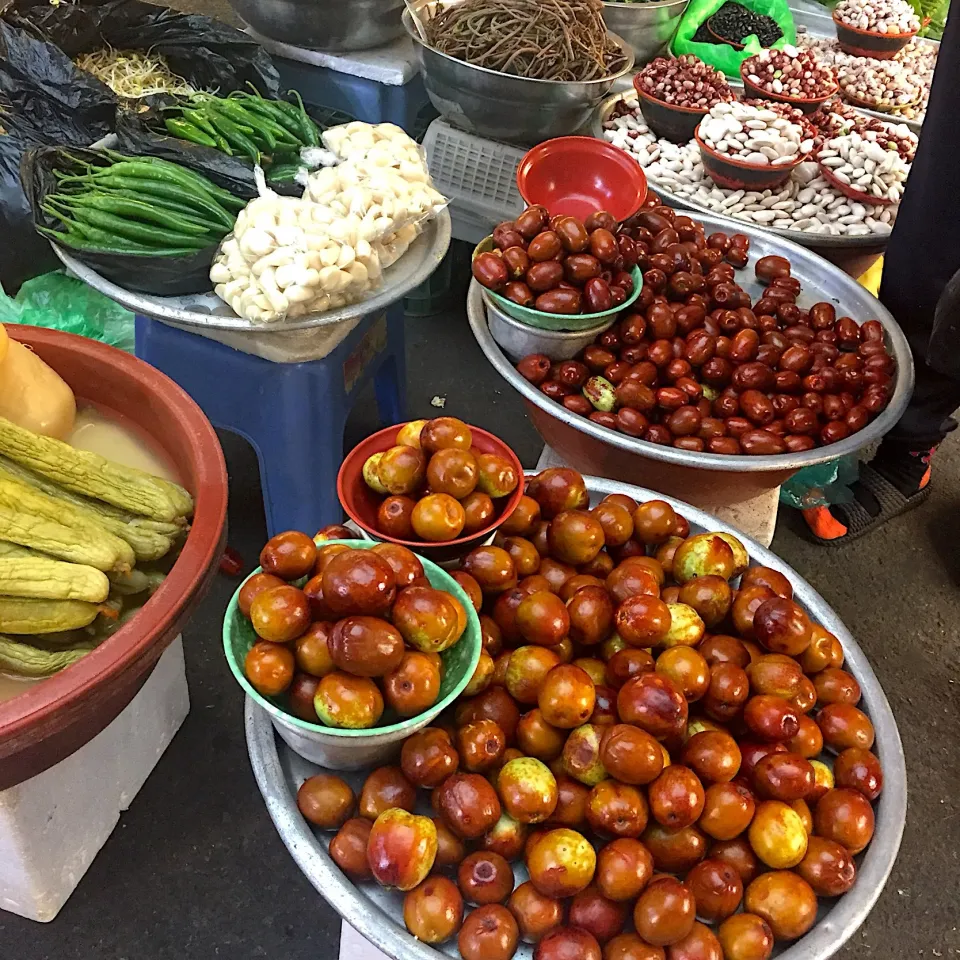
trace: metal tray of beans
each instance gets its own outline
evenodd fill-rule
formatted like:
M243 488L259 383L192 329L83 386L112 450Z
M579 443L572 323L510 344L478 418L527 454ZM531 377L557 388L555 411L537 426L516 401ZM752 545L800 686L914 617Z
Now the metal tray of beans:
M902 745L891 707L863 651L837 615L817 592L782 560L735 529L689 505L647 489L598 478L585 477L592 504L615 492L638 500L664 499L689 520L691 533L728 532L737 536L748 550L752 565L767 565L791 579L795 599L811 618L840 639L845 656L845 666L856 678L863 692L860 706L870 717L876 730L876 747L885 775L884 787L875 808L876 825L872 843L856 858L857 880L851 891L836 900L820 901L816 925L794 943L779 943L774 953L782 960L826 960L834 955L862 924L876 902L892 870L900 846L906 811L906 771ZM353 928L393 960L439 960L459 957L455 938L438 949L414 939L404 928L402 894L385 890L373 882L354 883L335 865L327 850L332 834L314 830L297 810L296 795L302 781L323 770L297 756L276 735L269 716L248 697L245 712L246 739L252 768L269 814L291 856L314 887ZM358 794L367 772L343 775ZM520 960L531 960L533 947L522 942L515 956ZM421 792L418 813L431 814L428 793ZM517 884L527 879L526 868L518 861L513 864Z
M718 218L729 224L743 227L750 226L824 253L846 251L861 253L880 253L886 246L888 235L843 236L807 233L799 229L778 228L740 219L704 204L694 198L676 194L652 176L647 166L644 170L649 186L670 206L692 210ZM633 95L629 92L609 96L600 104L591 127L592 136L603 140L604 123L620 100ZM723 193L729 198L735 191L722 191L714 184L713 188ZM713 184L708 179L704 185Z
M322 314L269 324L254 324L236 315L230 307L213 292L172 297L161 297L125 289L111 282L77 260L61 247L52 244L54 251L66 267L78 278L132 312L195 332L203 330L269 334L308 330L352 321L381 311L404 297L428 278L447 254L451 237L450 212L443 210L435 219L426 224L422 233L399 260L383 272L383 284L367 300Z

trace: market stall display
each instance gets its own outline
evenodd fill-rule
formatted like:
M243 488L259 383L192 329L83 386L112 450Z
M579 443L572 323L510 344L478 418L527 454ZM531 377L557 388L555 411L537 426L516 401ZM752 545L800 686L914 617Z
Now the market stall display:
M523 471L518 458L502 440L485 431L452 417L445 416L386 428L367 438L345 457L338 476L338 496L349 517L369 536L418 551L438 562L462 555L474 545L487 541L513 511L522 495L518 485Z
M118 96L123 98L136 99L162 93L174 95L191 95L197 92L184 78L173 73L164 57L155 53L142 53L132 50L120 51L109 48L103 48L79 55L74 62L78 68L92 75L105 84Z
M622 228L634 241L644 273L643 293L631 312L573 360L553 364L544 354L521 358L517 372L553 400L600 425L648 441L700 452L757 455L800 452L842 440L866 426L888 403L896 367L883 341L883 326L875 319L838 317L834 303L816 302L803 311L795 304L803 289L786 257L771 255L756 260L753 272L762 289L755 303L735 282L736 270L748 262L749 238L717 232L707 237L694 221L664 206L641 212ZM707 274L690 273L694 263Z
M413 0L403 15L404 26L417 49L425 87L436 109L454 125L477 135L527 145L576 131L588 120L591 111L610 90L614 81L628 73L634 62L633 53L622 39L605 31L600 0L578 0L570 17L565 6L546 6L521 0L468 0L438 4L430 0ZM499 10L513 28L558 45L553 57L536 47L525 49L511 42L494 21ZM478 24L474 37L470 35L471 24ZM418 19L423 36L412 18Z
M747 97L783 102L798 107L803 113L811 113L838 91L839 87L832 69L828 66L821 64L810 50L786 47L779 51L764 50L740 64L740 73Z
M901 836L905 798L902 752L891 711L859 648L819 597L771 553L717 529L713 519L676 501L645 503L651 492L592 478L581 488L571 471L552 471L532 480L528 492L555 538L536 552L541 571L504 590L492 579L481 586L491 651L502 643L487 690L463 701L450 719L407 740L399 765L338 779L277 745L263 712L248 703L247 734L253 768L273 820L300 867L350 924L391 957L436 960L439 951L465 957L549 956L573 943L588 956L663 950L675 955L736 956L759 930L763 957L781 940L784 956L828 957L864 920L892 867ZM601 530L589 551L609 540L629 542L627 520L644 543L630 560L612 546L609 573L575 578L555 556L584 547L591 518ZM871 725L857 722L874 749L838 742L832 715L858 715ZM692 638L706 626L687 599L716 624L729 608L742 625L721 637ZM577 641L569 652L548 618L555 600L577 626ZM790 610L790 643L773 642L767 627L769 613ZM680 510L690 522L690 538L656 546L672 533ZM726 731L732 716L759 732L739 744ZM404 855L383 856L381 838L403 836ZM855 808L857 829L843 834L834 826ZM826 741L847 754L833 763L820 751ZM558 536L575 518L584 528L575 540ZM542 607L540 618L528 620L525 605ZM714 608L707 581L725 597ZM638 934L621 933L632 912ZM620 624L617 643L600 640ZM515 534L537 521L529 511ZM551 626L533 645L523 638ZM678 879L657 879L653 871L674 873ZM609 841L595 853L593 835ZM818 906L816 894L838 898Z
M875 114L886 114L912 124L915 133L922 123L938 53L938 44L925 40L911 39L892 59L880 60L867 56L850 54L842 49L836 39L819 37L805 34L798 36L798 46L811 50L820 62L836 71L844 99L862 109L871 111Z
M406 737L429 724L469 686L481 657L481 630L471 599L455 578L430 561L394 544L375 544L369 540L328 539L322 530L314 541L308 534L288 531L274 537L261 552L262 566L237 590L228 607L223 636L225 655L235 679L270 715L280 736L304 757L336 769L351 770L386 761Z
M867 426L826 447L815 447L802 452L725 455L685 450L679 447L642 441L573 412L525 379L491 336L480 286L475 284L468 296L468 317L480 347L499 373L522 395L528 414L546 444L565 462L583 471L605 472L617 479L641 475L652 485L668 493L683 491L688 500L720 506L740 503L773 489L799 468L853 452L886 433L901 414L912 388L912 365L905 339L889 313L851 278L818 257L767 232L746 225L738 231L750 242L739 241L734 247L748 262L734 279L755 301L765 289L755 278L755 263L769 256L789 261L791 278L806 290L816 291L812 299L800 298L798 310L808 310L815 301L833 301L837 311L860 320L877 319L883 329L884 350L894 359L895 376L887 406ZM735 231L729 221L709 215L698 216L705 233ZM679 337L661 343L668 363L673 360L674 341L680 347ZM557 397L572 392L561 385ZM610 413L597 413L609 422ZM781 449L777 439L771 448ZM831 335L820 334L820 342Z
M600 321L614 310L628 307L641 295L641 280L629 238L619 240L615 234L618 221L607 211L598 211L583 221L571 216L551 215L543 204L528 207L516 220L498 224L489 242L479 244L472 261L472 274L507 314L531 325L551 329L579 329ZM579 321L575 327L568 321L548 322L549 318L534 314L573 316ZM527 308L522 312L512 309L512 305Z
M657 138L643 116L641 104L628 93L609 100L600 111L602 137L634 154L652 184L671 203L758 225L808 246L880 246L890 232L896 216L896 206L867 201L853 202L823 177L815 160L823 139L853 133L885 148L893 142L905 162L905 175L916 144L915 135L905 126L868 118L829 102L815 113L806 115L789 105L763 101L753 101L767 115L789 118L805 130L803 144L810 146L809 159L798 164L781 188L728 187L714 181L705 167L696 141L680 144Z
M5 684L0 705L0 788L26 780L63 759L96 735L125 708L182 626L195 599L207 589L221 555L226 507L226 472L211 425L178 387L128 354L87 339L40 328L9 326L6 333L48 364L75 393L79 412L72 432L66 433L74 447L2 420L4 514L0 630L5 636L1 673L49 677L38 684L18 683L19 693ZM141 462L150 472L170 469L173 479L157 478L118 462L129 454L118 446L111 423L132 431L153 455Z
M912 6L905 0L878 0L870 5L858 0L842 0L832 12L840 47L849 54L883 60L891 59L920 31L921 23Z
M762 48L768 48L784 37L783 31L775 19L764 13L758 13L733 0L727 0L706 22L707 35L711 38L706 42L712 42L730 45L736 50L744 50L744 41L751 35L756 36Z

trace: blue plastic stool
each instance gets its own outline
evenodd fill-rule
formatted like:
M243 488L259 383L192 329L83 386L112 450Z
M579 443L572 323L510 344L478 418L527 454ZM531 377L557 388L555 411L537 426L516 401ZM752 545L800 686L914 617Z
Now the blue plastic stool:
M342 111L355 119L370 123L393 122L412 135L417 134L418 118L430 102L419 71L406 84L390 85L340 72L329 68L278 57L274 57L283 88L298 90L307 104Z
M324 525L341 522L343 514L336 491L336 479L343 455L343 436L347 417L364 385L373 377L378 413L384 423L397 423L404 418L406 399L402 302L380 314L363 318L356 327L330 354L319 360L290 364L272 362L137 314L136 320L136 355L168 375L191 395L215 426L240 434L252 445L258 456L268 535L291 529L312 533Z

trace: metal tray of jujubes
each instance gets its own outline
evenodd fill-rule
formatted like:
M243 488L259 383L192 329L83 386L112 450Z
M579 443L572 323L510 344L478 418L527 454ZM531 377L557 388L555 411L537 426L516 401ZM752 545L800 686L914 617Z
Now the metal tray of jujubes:
M687 504L647 489L587 476L586 483L594 504L610 493L623 493L637 500L664 499L689 520L691 533L715 531L733 533L745 544L753 565L767 565L786 575L794 586L794 598L814 620L839 638L845 652L845 668L857 678L863 694L859 706L870 716L876 731L875 747L886 775L884 789L876 805L876 832L870 845L857 859L857 881L849 893L832 901L821 900L816 924L804 937L775 951L781 960L828 960L861 925L877 900L893 868L902 837L906 812L906 775L903 748L891 707L864 653L832 609L814 589L779 558L732 527ZM440 960L459 957L455 937L438 949L418 941L405 930L402 914L403 894L381 888L375 882L354 883L341 872L327 853L332 834L314 830L299 813L296 803L297 789L306 778L323 770L291 751L275 734L269 715L248 698L245 713L246 738L252 768L269 814L292 857L312 885L351 926L393 960ZM358 793L367 772L340 773ZM532 945L520 943L516 960L532 960ZM521 862L513 863L517 884L528 878ZM431 814L427 792L421 792L420 813Z

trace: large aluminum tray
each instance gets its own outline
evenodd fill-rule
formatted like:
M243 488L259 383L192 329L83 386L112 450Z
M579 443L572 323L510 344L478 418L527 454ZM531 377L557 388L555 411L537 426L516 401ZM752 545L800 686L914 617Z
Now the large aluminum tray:
M760 473L796 470L851 454L883 437L900 418L913 391L914 371L910 346L890 312L853 278L807 249L786 242L755 224L740 223L736 230L750 238L748 266L737 271L736 281L756 300L764 287L755 279L754 264L763 256L778 255L790 260L792 275L803 284L798 304L804 309L819 300L835 302L839 313L851 316L859 323L875 318L883 325L887 347L896 364L894 391L887 407L863 429L836 443L798 453L755 456L741 455L733 456L690 451L648 442L607 428L566 409L562 404L550 399L521 376L490 335L480 287L473 280L468 294L468 319L479 346L500 375L527 400L553 417L599 441L645 458L691 468L736 473ZM706 214L698 217L709 231L727 229L729 220Z
M739 232L744 232L743 227L751 226L814 250L855 252L861 254L882 252L889 238L872 236L849 237L818 234L809 234L799 231L763 226L721 214L691 198L678 195L660 184L645 170L649 186L670 206L696 211L713 217L727 224L736 225ZM608 97L598 107L590 133L596 138L603 139L603 124L609 116L617 102L625 96L622 92Z
M876 729L876 749L884 769L886 784L876 807L876 831L871 845L857 859L858 878L850 893L834 901L821 901L816 926L796 943L781 946L777 953L781 960L827 960L849 939L869 914L893 868L902 837L906 813L906 771L902 745L892 710L864 653L838 617L814 589L779 558L738 531L690 505L643 488L587 476L586 482L593 503L612 493L624 493L640 501L655 498L667 500L690 521L691 532L726 531L738 536L748 549L753 564L770 566L789 577L794 587L794 598L811 617L840 639L846 658L846 667L857 679L864 695L860 707L868 713ZM326 851L331 834L314 831L297 811L295 795L303 780L322 770L299 757L276 737L269 716L248 698L245 711L245 729L252 768L269 814L292 857L313 886L350 925L393 960L436 960L459 956L454 941L444 945L441 952L407 934L402 921L402 894L388 892L372 882L353 884L333 862ZM522 943L517 953L518 960L531 960L533 947ZM344 775L358 793L364 773ZM518 881L527 877L521 864L513 864ZM421 793L422 813L430 813L426 793Z
M430 221L405 254L392 266L384 272L384 282L375 295L359 303L313 316L269 324L253 324L235 314L230 307L212 292L174 297L163 297L128 290L113 283L77 260L61 247L52 244L54 251L68 269L81 280L131 311L194 332L205 330L233 331L261 335L312 329L355 321L361 317L376 314L399 300L426 280L436 269L447 253L451 237L451 225L448 210L443 210L434 220Z

